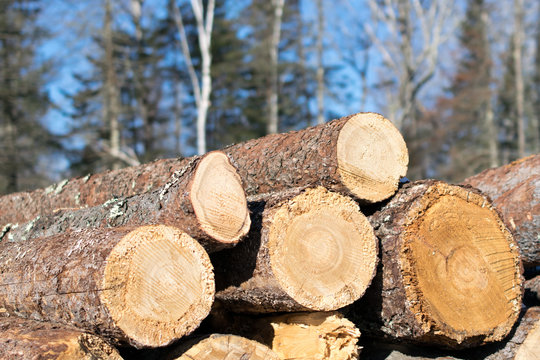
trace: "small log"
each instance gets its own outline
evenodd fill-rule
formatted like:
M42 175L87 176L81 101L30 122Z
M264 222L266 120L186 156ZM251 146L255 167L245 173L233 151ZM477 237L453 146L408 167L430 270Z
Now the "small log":
M349 317L356 321L363 333L383 335L391 338L454 348L468 347L487 342L499 341L509 333L520 312L523 278L517 245L495 209L491 205L487 198L472 188L457 186L434 180L428 180L405 185L386 206L369 218L380 241L382 259L381 268L364 297L353 306L353 310Z
M212 360L235 359L264 360L280 360L279 356L266 346L258 342L241 337L233 335L213 334L199 341L178 357L167 356L166 359L187 360ZM176 349L175 353L180 352Z
M14 242L4 241L0 243L0 309L2 313L43 321L59 322L105 336L115 343L127 343L137 347L152 347L165 345L195 330L210 311L215 290L213 272L209 257L197 242L180 230L162 225L134 228L89 229L68 232L50 237L34 239L30 242Z
M51 236L70 230L101 227L136 226L163 224L177 227L196 239L209 251L215 251L235 245L249 230L250 220L245 194L239 177L225 155L220 152L211 152L202 157L195 158L183 168L174 173L167 184L156 190L125 198L115 198L101 205L89 208L59 210L50 215L39 216L27 224L6 226L0 233L0 239L5 238L11 241L23 242L33 238Z
M257 316L259 317L236 315L225 311L214 306L209 319L213 328L246 337L266 345L274 351L281 359L316 360L347 360L358 359L360 350L357 344L360 336L360 332L353 323L338 312L316 312L294 313L276 316Z
M21 319L16 317L9 317L0 319L0 358L5 359L32 360L39 359L62 360L121 360L122 358L114 347L98 336L86 333L71 327L54 324Z
M0 196L0 226L10 223L14 224L28 222L36 217L53 213L56 209L90 207L96 206L116 197L126 197L150 191L163 186L175 172L183 168L195 158L185 158L183 159L162 159L143 165L108 171L101 173L93 174L62 181L43 189L39 189L29 192L21 192Z
M359 113L299 131L280 134L275 134L234 145L224 149L240 174L248 196L280 191L293 187L313 187L319 185L334 191L345 193L367 203L379 202L393 195L397 189L399 179L406 174L408 162L408 152L402 136L392 123L379 114L369 113Z
M216 254L212 259L216 269L217 298L221 300L230 311L259 313L283 311L331 311L352 303L363 294L374 276L377 260L377 245L373 230L355 202L350 198L319 187L305 190L298 195L292 196L288 193L275 194L259 204L253 204L254 224L248 238L234 248Z
M491 197L494 206L499 209L508 227L513 234L520 247L523 264L526 268L540 265L540 247L538 243L540 236L540 155L533 155L500 167L486 170L475 176L465 179L463 183L472 185Z

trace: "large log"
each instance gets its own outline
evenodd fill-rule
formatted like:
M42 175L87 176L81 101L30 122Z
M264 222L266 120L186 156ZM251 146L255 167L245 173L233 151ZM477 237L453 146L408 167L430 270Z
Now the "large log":
M254 204L254 223L248 237L235 248L216 253L212 260L216 269L217 298L221 300L228 309L239 312L314 311L331 311L352 303L363 294L374 276L377 259L377 245L373 230L355 202L350 198L319 187L305 190L298 195L287 193L274 194L261 203Z
M526 299L528 302L537 306L540 306L540 275L537 275L537 276L533 278L528 280L524 283L525 292L524 303Z
M58 209L69 208L92 207L103 203L115 197L127 197L153 190L164 185L175 172L183 168L196 158L186 158L182 159L162 159L143 165L108 171L101 173L88 175L67 180L67 179L43 189L39 189L29 192L21 192L0 196L0 225L8 224L25 223L40 215L50 214Z
M402 136L389 120L378 114L370 113L361 113L331 121L322 125L295 132L276 134L234 145L224 149L237 169L243 181L248 196L284 190L291 187L320 185L335 191L343 192L367 203L374 203L388 198L396 191L400 177L406 174L408 162L408 152Z
M210 311L215 289L213 271L209 257L199 243L178 229L161 225L134 228L89 229L67 232L50 237L34 239L30 242L14 242L4 241L0 243L0 313L43 321L52 321L70 325L105 336L116 343L128 343L138 347L162 346L194 331Z
M523 264L526 268L540 265L540 248L538 244L540 237L540 155L533 155L500 167L486 170L472 177L465 179L463 183L472 185L491 197L494 206L500 210L507 225L520 246Z
M102 227L129 226L137 226L163 224L179 228L200 242L209 251L215 251L235 245L249 230L250 220L245 194L239 177L225 155L220 152L211 152L202 157L196 158L174 174L165 185L155 190L125 198L114 198L101 205L89 208L57 210L54 214L39 216L28 223L19 225L7 225L0 233L0 240L4 238L11 241L22 242L32 238L56 235L68 230Z
M61 360L121 360L122 358L114 348L100 337L86 333L74 328L55 324L26 320L15 317L0 318L0 359L32 360L40 359Z
M441 345L451 348L469 347L483 343L500 340L506 336L519 315L522 297L522 270L517 245L495 209L491 205L487 198L472 188L457 186L434 180L428 180L405 185L387 205L369 218L380 241L381 268L364 297L354 305L351 317L356 320L363 333L381 334L394 339Z

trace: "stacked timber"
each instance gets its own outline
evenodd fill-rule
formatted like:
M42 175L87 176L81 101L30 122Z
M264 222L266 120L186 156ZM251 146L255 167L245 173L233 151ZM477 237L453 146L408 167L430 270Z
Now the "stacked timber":
M430 180L400 184L408 165L408 151L401 135L391 122L378 114L360 113L296 132L266 136L192 158L160 160L148 164L64 181L44 190L0 196L0 328L6 340L6 356L42 349L54 359L108 358L143 359L337 359L380 358L419 358L413 354L450 355L459 358L489 358L505 347L505 354L524 354L527 348L538 345L537 316L533 309L520 315L523 293L522 256L527 266L537 265L538 247L531 229L537 230L537 208L523 211L513 204L508 213L476 188ZM538 192L538 176L526 176L503 197L520 201ZM507 171L527 175L539 167L527 160ZM528 297L534 302L537 286L532 279L526 283ZM433 351L411 351L428 345Z

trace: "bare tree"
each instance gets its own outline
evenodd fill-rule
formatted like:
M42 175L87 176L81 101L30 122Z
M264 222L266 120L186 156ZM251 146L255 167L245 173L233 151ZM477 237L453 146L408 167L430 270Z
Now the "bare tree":
M514 22L513 45L513 60L515 76L515 100L516 104L515 109L516 122L517 126L518 144L518 155L520 158L525 156L525 130L524 107L524 90L522 54L523 49L524 27L523 23L524 19L523 4L523 0L514 0Z
M195 16L197 28L198 43L201 55L201 77L200 82L194 67L191 53L188 43L182 16L177 6L173 5L173 14L180 37L181 46L185 59L193 89L197 110L197 120L196 124L197 132L197 153L202 154L206 152L206 131L207 115L210 104L210 98L212 86L211 71L211 37L213 25L215 0L209 0L205 11L202 0L191 0L191 7Z
M283 12L284 0L272 0L272 6L274 14L272 29L272 34L270 44L270 56L271 78L271 87L268 93L269 115L269 120L267 124L267 134L278 133L278 125L279 121L278 116L278 101L279 79L278 64L279 46L281 35L281 27Z
M120 159L113 154L121 154L120 145L120 129L119 114L118 85L114 63L114 48L112 26L112 7L111 0L105 0L105 13L103 31L103 35L105 50L104 68L105 76L105 83L103 89L104 106L103 107L103 116L106 124L108 124L110 133L109 138L108 152L116 159L112 165L112 169L119 169L122 165Z
M380 54L385 64L391 72L392 76L396 81L397 89L397 95L389 99L389 106L395 106L400 110L393 120L399 129L410 128L413 134L416 132L416 121L415 112L417 108L417 98L418 94L435 74L440 45L447 39L451 31L445 31L444 26L452 14L454 2L443 0L422 1L418 0L367 0L373 21L364 23L364 30ZM379 37L372 23L386 30L387 36ZM413 43L413 39L422 39L418 41Z
M318 107L317 118L317 123L322 125L325 121L324 114L324 78L323 55L323 47L324 25L324 17L323 0L317 0L317 13L318 17L317 26L317 45L316 43L317 51L317 71L316 75L317 79L317 103Z

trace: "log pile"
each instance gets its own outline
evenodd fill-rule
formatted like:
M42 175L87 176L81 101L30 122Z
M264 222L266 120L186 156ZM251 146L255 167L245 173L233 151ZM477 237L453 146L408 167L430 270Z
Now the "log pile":
M435 180L400 183L407 170L408 154L404 139L391 122L378 114L360 113L296 132L271 135L191 158L160 160L148 164L65 181L46 189L0 196L0 356L35 358L38 351L53 359L410 359L431 358L526 359L530 348L540 344L538 316L538 278L533 279L539 262L538 228L539 156L531 157L499 169L489 170L456 186ZM508 188L496 188L503 177L508 176ZM532 274L525 284L522 265ZM528 310L522 313L524 286Z

